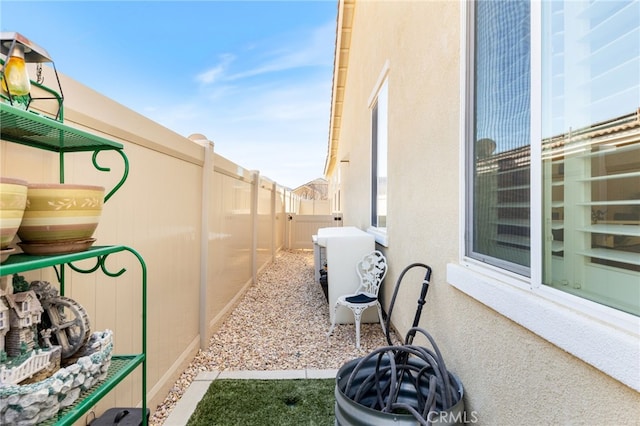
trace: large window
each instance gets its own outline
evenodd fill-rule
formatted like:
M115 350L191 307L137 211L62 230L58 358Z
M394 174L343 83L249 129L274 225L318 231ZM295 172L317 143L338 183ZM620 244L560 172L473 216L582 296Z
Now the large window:
M479 0L472 7L469 79L469 123L467 138L467 189L466 254L469 258L528 277L540 277L541 284L636 315L640 313L640 1L590 1L582 0L541 2L541 18L533 38L530 1L507 1ZM541 63L541 69L532 68L532 63Z
M384 232L387 225L387 149L388 127L388 96L387 81L385 79L379 88L371 109L372 137L372 168L371 181L372 193L371 226Z

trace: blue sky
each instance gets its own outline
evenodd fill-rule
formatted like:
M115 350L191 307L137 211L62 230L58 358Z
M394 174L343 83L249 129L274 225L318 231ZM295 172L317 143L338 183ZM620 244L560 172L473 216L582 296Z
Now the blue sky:
M0 30L18 32L47 49L59 71L184 136L200 132L215 142L215 151L245 168L253 169L285 186L293 188L322 176L327 152L337 1L37 1L0 1Z

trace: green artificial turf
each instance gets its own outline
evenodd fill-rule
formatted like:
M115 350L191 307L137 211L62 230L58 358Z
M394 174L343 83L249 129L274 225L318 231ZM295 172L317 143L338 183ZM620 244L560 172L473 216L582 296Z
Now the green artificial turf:
M335 425L334 411L335 399L334 395L335 379L296 379L274 380L220 379L213 381L189 420L187 426L237 425L248 426L254 425L293 426L307 426Z

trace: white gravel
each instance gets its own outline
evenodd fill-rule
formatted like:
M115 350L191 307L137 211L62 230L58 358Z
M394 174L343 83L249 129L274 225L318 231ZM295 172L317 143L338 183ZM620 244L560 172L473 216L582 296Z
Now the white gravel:
M338 369L348 361L363 356L378 347L387 345L382 329L378 323L361 325L361 350L355 349L355 329L353 324L337 325L330 339L326 334L330 325L328 305L320 285L315 282L312 251L280 251L273 264L269 265L258 278L257 284L250 288L220 328L211 338L209 348L205 351L201 350L176 382L163 402L154 411L149 424L159 426L163 423L193 380L201 371L248 370L333 369Z

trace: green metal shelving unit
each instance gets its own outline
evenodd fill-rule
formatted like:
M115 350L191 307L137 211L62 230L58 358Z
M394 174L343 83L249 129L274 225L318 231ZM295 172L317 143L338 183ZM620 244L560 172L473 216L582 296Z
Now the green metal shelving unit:
M106 266L106 260L109 255L120 252L129 252L137 258L141 266L142 302L142 332L141 353L129 355L113 355L106 379L83 392L74 404L60 411L57 416L42 424L49 425L71 425L138 367L142 368L142 383L141 390L142 412L146 413L146 327L147 269L143 258L132 248L121 245L92 247L85 251L67 254L43 256L20 254L12 255L0 265L0 277L50 267L54 268L60 284L60 293L64 295L65 266L78 273L93 273L99 269L108 277L118 277L127 270L123 269L116 272L109 271ZM64 153L93 151L93 164L98 170L107 172L111 170L98 165L96 159L99 152L107 150L117 152L124 160L124 173L117 185L105 196L105 202L121 187L128 175L129 166L128 161L122 150L122 144L107 139L66 125L60 121L29 111L20 110L8 104L0 103L0 133L3 140L59 153L60 163L60 182L64 184ZM96 265L88 269L80 268L73 263L84 259L96 259ZM147 424L146 416L142 416L143 425Z

